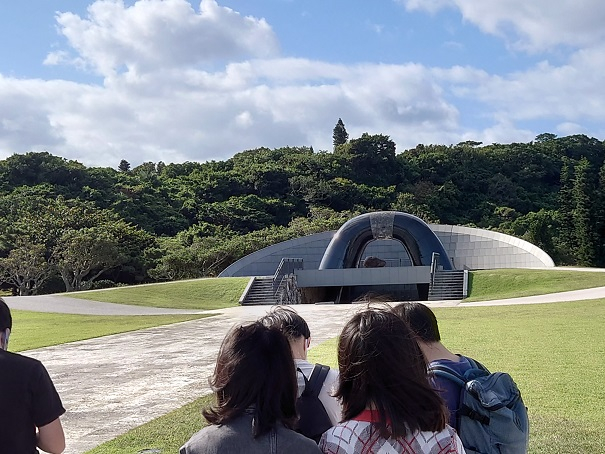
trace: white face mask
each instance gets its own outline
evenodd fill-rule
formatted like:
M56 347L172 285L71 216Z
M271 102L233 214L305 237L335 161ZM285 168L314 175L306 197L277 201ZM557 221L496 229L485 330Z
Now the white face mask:
M8 343L10 334L10 330L8 327L4 332L2 336L2 348L6 351L8 348Z

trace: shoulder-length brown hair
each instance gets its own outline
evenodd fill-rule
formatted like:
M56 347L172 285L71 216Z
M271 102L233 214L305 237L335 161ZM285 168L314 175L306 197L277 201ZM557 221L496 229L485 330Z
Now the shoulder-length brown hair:
M447 410L442 400L431 387L427 375L427 369L424 357L415 339L415 335L403 320L387 309L368 308L352 317L344 327L339 340L338 349L338 358L340 373L340 382L336 395L341 401L343 408L343 420L350 420L367 408L371 408L378 413L378 421L374 421L382 437L387 438L404 436L417 430L430 431L439 431L444 429L447 419Z
M253 433L255 438L267 432L279 422L289 428L294 426L297 417L296 410L297 381L294 363L289 344L285 336L275 327L267 327L258 322L234 327L225 337L219 352L214 373L210 383L216 396L216 405L204 410L203 414L210 424L225 424L246 412L250 412L254 419Z

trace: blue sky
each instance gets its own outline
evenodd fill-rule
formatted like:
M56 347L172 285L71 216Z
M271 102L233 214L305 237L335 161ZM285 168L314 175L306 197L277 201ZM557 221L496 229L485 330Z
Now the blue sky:
M584 134L604 140L605 98L605 3L598 0L532 0L368 0L364 1L324 0L205 0L201 2L181 0L106 0L67 2L31 1L0 3L0 159L18 153L42 150L92 166L115 166L124 158L134 166L146 161L181 162L228 158L240 151L256 147L313 146L315 150L331 150L332 129L340 116L352 139L366 132L390 135L400 152L419 143L454 144L468 139L489 143L529 142L539 133Z

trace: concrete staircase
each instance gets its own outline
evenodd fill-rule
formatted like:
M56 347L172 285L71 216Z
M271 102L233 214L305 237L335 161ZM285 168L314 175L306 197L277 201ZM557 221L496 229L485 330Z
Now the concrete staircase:
M272 305L277 303L273 290L273 276L260 276L255 278L245 297L242 301L242 305Z
M464 286L465 274L464 270L454 270L450 271L440 270L434 273L433 282L429 289L428 301L451 300L461 300L466 296L464 293Z

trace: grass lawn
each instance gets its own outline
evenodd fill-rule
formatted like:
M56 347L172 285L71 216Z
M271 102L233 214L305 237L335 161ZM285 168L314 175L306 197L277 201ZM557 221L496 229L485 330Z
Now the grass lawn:
M202 318L207 315L174 315L120 316L79 315L71 314L45 313L26 311L12 310L13 328L11 333L9 347L11 351L21 351L109 335Z
M491 369L509 371L518 383L529 411L531 428L530 453L551 454L568 453L601 453L605 444L605 413L602 408L605 401L605 387L601 386L605 351L605 333L602 329L602 321L605 317L605 299L577 302L515 306L435 308L444 343L453 350L475 357ZM212 401L212 396L206 396L190 404L131 431L90 451L91 454L117 454L136 453L146 449L157 449L162 453L173 453L203 424L199 409ZM336 366L336 338L310 350L310 359Z
M600 272L553 270L513 269L500 269L496 270L486 270L469 272L469 298L465 299L465 302L522 297L598 287L605 286L605 272Z
M76 298L105 302L162 308L193 309L207 310L212 309L219 309L236 306L249 280L248 276L241 278L213 278L173 282L157 284L120 287L110 289L81 292L65 293L60 295Z

